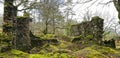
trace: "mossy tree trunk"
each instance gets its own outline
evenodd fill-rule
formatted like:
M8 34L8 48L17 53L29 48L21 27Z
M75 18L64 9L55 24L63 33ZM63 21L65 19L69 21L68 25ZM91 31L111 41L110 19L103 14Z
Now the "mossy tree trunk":
M4 17L3 22L4 20L3 29L3 33L4 33L9 36L12 36L13 37L14 30L13 26L14 28L14 24L16 19L17 13L17 7L13 5L14 0L5 0L4 3Z
M4 33L9 36L12 36L13 41L12 42L12 47L16 49L24 51L30 49L31 45L31 42L29 34L30 33L29 28L29 18L28 17L24 17L16 18L17 16L18 6L14 6L13 4L14 0L4 0L4 20L3 29L3 33Z
M13 0L5 0L4 3L4 18L3 31L6 35L11 35L12 33L13 21L14 18L13 13Z

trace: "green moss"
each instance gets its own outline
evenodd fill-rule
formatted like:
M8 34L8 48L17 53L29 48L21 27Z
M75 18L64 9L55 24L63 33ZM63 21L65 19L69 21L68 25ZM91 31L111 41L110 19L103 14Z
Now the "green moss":
M76 58L73 56L65 53L59 54L61 53L56 53L56 55L55 53L53 58Z
M118 51L108 47L99 46L95 45L92 45L94 46L83 48L85 49L80 50L74 53L77 55L81 55L82 57L89 58L117 58L118 57L119 58L120 57L120 53Z
M36 54L30 54L29 58L53 58L51 57L46 55Z
M83 38L85 36L82 35L78 35L80 36L76 36L73 38Z
M12 23L6 23L8 24L4 24L3 27L3 28L7 27L5 28L12 28L13 27Z
M11 53L16 55L27 54L27 53L17 50L13 49L12 48Z
M4 33L0 33L0 39L3 40L10 40L14 37L10 36L9 36Z
M63 48L67 47L67 45L63 43L62 43L57 47Z
M58 48L56 46L52 45L50 45L50 49L51 48L54 50L58 50Z
M93 39L93 35L88 35L84 38L87 39Z
M90 54L85 57L90 58L106 58L108 57L100 54Z
M76 39L80 40L78 39L83 39L85 37L82 35L78 35L80 36L75 36L71 39L73 40Z
M95 50L90 47L88 47L86 48L76 52L75 54L81 55L86 58L97 58L98 57L105 58L105 56L99 52Z
M11 44L10 43L10 39L11 41L13 37L11 36L5 35L4 33L0 33L0 49L5 46L10 46Z
M96 16L91 18L94 20L102 19L98 16Z
M24 12L23 16L26 17L30 17L29 13L25 11Z
M7 58L28 58L29 56L30 55L21 51L12 49L12 50L2 53L0 53L0 57Z
M58 47L57 47L53 45L46 45L48 44L44 45L41 49L40 52L37 53L44 54L56 51L57 49L58 51Z
M77 58L81 57L86 58L119 58L120 56L119 57L120 54L117 50L109 48L109 47L100 46L96 45L91 45L93 46L86 47L83 49L78 49L76 52L74 45L73 47L75 51L73 53L73 50L71 50L67 49L68 46L72 44L72 43L64 41L60 41L60 45L56 46L57 45L52 45L48 44L50 45L46 45L42 48L38 48L42 50L37 54L30 54L17 50L13 49L9 51L2 53L0 53L0 57L7 58ZM77 47L78 48L81 46Z
M30 17L24 16L17 16L17 19L26 19Z
M55 35L53 34L47 34L42 37L40 38L47 39L51 39L55 38Z
M102 53L109 53L118 54L119 52L118 51L111 48L110 47L98 46L94 45L96 46L92 46L92 49L94 49Z
M59 42L61 43L56 47L61 48L62 48L62 49L67 47L73 44L70 42L68 42L60 40Z
M74 56L64 53L59 54L61 53L56 53L54 54L30 54L30 57L28 58L76 58Z

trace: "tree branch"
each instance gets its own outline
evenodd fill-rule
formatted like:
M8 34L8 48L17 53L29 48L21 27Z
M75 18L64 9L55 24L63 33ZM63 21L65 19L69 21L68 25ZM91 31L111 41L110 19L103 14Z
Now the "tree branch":
M17 11L21 11L33 8L35 6L36 2L32 3L31 2L30 6L27 7L19 10Z
M106 5L113 2L114 1L109 1L105 3L98 3L101 4Z

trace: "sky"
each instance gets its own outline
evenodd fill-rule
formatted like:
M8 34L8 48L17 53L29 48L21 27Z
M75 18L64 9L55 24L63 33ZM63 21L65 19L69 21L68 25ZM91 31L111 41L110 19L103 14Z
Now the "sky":
M4 15L3 14L3 4L0 3L0 16Z
M119 32L120 34L120 26L118 22L119 21L118 16L118 12L116 10L116 8L115 8L113 3L112 2L108 4L106 4L104 3L111 1L109 0L96 0L98 1L94 3L94 1L97 1L95 0L92 1L88 3L82 4L76 4L73 9L76 15L72 16L78 20L76 21L81 21L79 22L83 21L83 19L84 15L88 15L86 14L87 10L89 12L88 16L94 17L92 16L98 16L104 19L104 27L106 30L111 29L117 28L117 32ZM73 2L79 1L77 0L73 0ZM91 5L92 4L94 5Z
M110 18L113 17L117 18L117 12L113 4L114 3L110 3L108 7L108 5L104 6L105 5L100 5L96 6L97 3L89 7L89 12L92 12L92 15L98 15L105 19L106 19L106 14L108 16L109 14ZM74 11L76 15L74 15L74 19L75 18L79 19L78 18L82 19L81 15L79 14L85 14L87 10L85 9L92 3L85 3L87 4L82 5L84 4L76 4L73 9L73 11ZM3 13L3 3L0 3L0 15L4 14ZM105 0L102 2L106 2L110 0ZM78 0L73 0L73 2L76 2ZM100 0L97 1L99 2ZM61 1L62 1L63 0L61 0ZM95 0L93 0L93 1L94 1ZM118 22L118 19L117 20ZM80 19L80 21L81 21L81 20Z
M93 16L91 17L95 16L99 16L105 20L104 23L105 21L105 26L110 25L111 28L111 26L115 26L115 24L119 24L118 23L119 19L118 21L118 15L117 17L118 14L113 4L113 3L106 4L108 5L102 4L103 3L105 3L111 0L97 0L97 2L95 3L93 3L95 0L92 1L88 3L82 4L75 4L75 7L74 5L73 10L75 14L75 15L72 17L78 21L81 21L79 22L83 21L83 19L84 15L88 15L86 13L88 10L90 12L89 16ZM3 3L0 3L0 16L4 15L3 14ZM119 28L120 30L120 26L118 25L117 28L117 30L120 31ZM73 0L74 3L79 0ZM98 4L100 1L101 3L101 4ZM63 0L60 1L63 2ZM82 0L84 1L86 0ZM19 14L21 14L20 12ZM94 5L91 5L92 4ZM63 9L64 11L64 8Z
M105 19L109 19L105 16L109 16L109 18L115 17L116 19L117 17L117 12L113 4L114 3L111 3L107 5L100 4L98 5L97 6L98 2L99 2L101 1L99 0L98 1L97 3L96 1L96 3L91 6L90 6L92 2L91 3L87 3L83 5L79 4L74 7L74 10L77 15L77 17L79 17L79 13L86 13L87 6L88 8L89 6L89 11L93 13L92 14L96 16L97 15ZM104 3L109 1L111 0L103 0ZM75 1L77 0L73 0ZM96 0L92 0L94 1ZM118 19L117 20L118 22Z

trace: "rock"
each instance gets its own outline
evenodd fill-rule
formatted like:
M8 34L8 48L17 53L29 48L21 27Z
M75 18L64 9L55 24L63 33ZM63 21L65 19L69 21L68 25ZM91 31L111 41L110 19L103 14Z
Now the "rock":
M11 50L11 46L3 46L5 47L1 47L1 53Z

